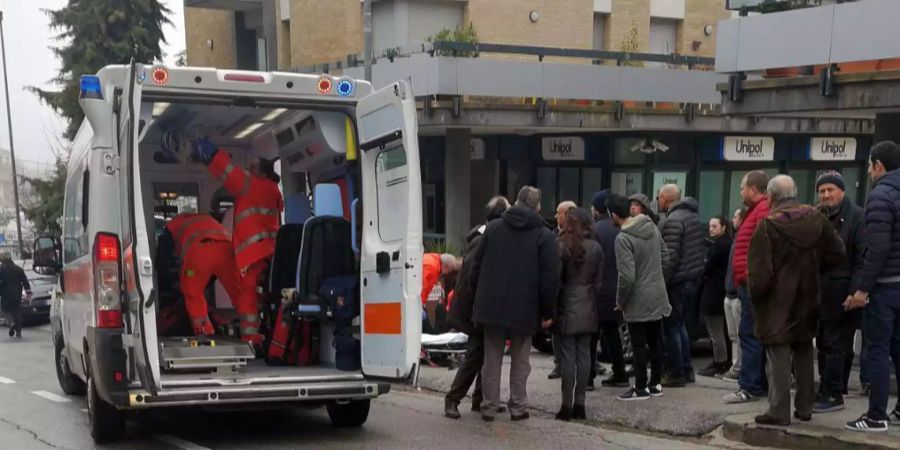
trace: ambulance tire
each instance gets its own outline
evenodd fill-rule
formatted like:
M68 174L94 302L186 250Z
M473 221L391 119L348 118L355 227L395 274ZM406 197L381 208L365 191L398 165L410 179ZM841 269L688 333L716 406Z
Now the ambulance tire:
M364 400L354 400L344 404L336 402L329 402L326 406L328 414L334 426L339 428L360 427L366 422L369 414L370 406L370 399Z
M126 419L125 412L117 409L113 406L103 400L98 393L92 375L88 373L87 389L89 422L92 437L96 444L103 444L115 442L124 439L126 427Z
M84 396L86 392L86 384L76 375L71 372L68 358L64 352L65 345L60 338L55 339L55 364L58 381L63 392L68 395L77 396Z

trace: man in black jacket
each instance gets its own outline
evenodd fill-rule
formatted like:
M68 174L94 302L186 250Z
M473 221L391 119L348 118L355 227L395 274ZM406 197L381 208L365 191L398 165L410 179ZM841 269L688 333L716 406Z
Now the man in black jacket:
M540 190L526 185L520 190L514 207L506 211L500 220L495 220L488 225L480 243L474 251L470 279L475 283L472 289L475 293L474 322L484 327L485 341L485 358L482 374L483 391L482 418L488 422L493 420L499 405L501 371L505 344L509 338L511 360L509 409L513 421L528 419L526 382L531 369L529 361L531 338L539 326L547 328L552 325L559 288L559 270L560 264L557 242L552 232L546 228L540 214Z
M23 269L14 263L9 253L5 252L0 252L0 307L6 317L9 328L9 336L14 337L21 338L21 322L20 307L22 300L22 292L25 291L28 298L30 299L32 295L31 287Z
M849 374L846 370L846 360L852 353L854 335L862 316L862 310L844 311L843 302L855 289L853 279L863 262L865 247L863 231L864 225L864 211L845 196L843 175L835 171L821 173L816 182L819 203L818 208L829 220L845 245L846 257L840 265L826 272L820 277L821 291L820 311L821 321L817 343L819 350L820 389L813 408L813 413L826 413L844 409L843 395L847 388Z
M865 228L867 249L862 267L857 271L855 292L845 300L844 307L848 310L864 307L864 332L867 336L866 361L871 383L868 411L858 419L846 424L847 428L855 431L876 432L887 432L889 418L900 422L900 408L895 408L891 415L887 414L890 377L890 358L894 357L895 367L900 361L900 347L891 343L900 341L900 169L900 145L890 141L882 141L873 146L870 152L868 170L871 179L874 183L866 204L865 215Z
M445 417L456 419L461 417L458 406L474 381L475 387L472 397L472 411L481 412L482 386L480 373L484 359L484 329L472 323L473 307L473 293L469 291L472 262L467 256L472 255L479 244L488 224L501 217L510 205L505 197L499 196L491 199L485 208L486 222L472 230L467 238L467 245L454 292L454 300L448 315L448 322L451 327L468 335L467 351L464 359L459 367L449 390L445 397Z
M621 312L617 308L616 300L618 277L618 271L616 263L615 240L619 233L619 229L613 221L607 209L606 204L609 193L608 189L595 193L592 202L592 210L595 221L592 231L592 236L601 246L604 256L602 267L602 283L598 293L599 323L602 334L602 347L612 363L613 374L608 378L601 381L602 386L609 387L628 387L629 379L626 374L622 343L619 331L622 320Z
M698 283L703 274L706 251L704 242L705 230L699 219L697 201L690 197L682 199L679 187L673 184L661 186L658 201L661 212L665 212L665 218L660 224L661 235L668 249L671 269L665 275L669 300L672 310L671 315L664 320L669 373L662 383L662 387L684 387L686 383L693 382L695 377L690 354L690 341L686 327L686 321L694 311L693 304Z

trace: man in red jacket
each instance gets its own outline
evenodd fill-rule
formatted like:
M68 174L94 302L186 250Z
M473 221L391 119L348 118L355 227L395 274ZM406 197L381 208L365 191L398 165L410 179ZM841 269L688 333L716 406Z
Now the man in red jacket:
M219 150L207 138L196 139L197 151L204 161L208 161L208 168L212 176L220 180L228 191L235 199L233 233L233 243L236 262L241 274L241 295L235 306L239 315L242 338L257 347L261 345L262 338L259 332L259 315L257 303L260 278L268 269L275 247L275 239L280 223L280 215L284 208L283 198L279 188L280 177L275 173L273 163L262 158L251 163L248 170L235 166L229 154Z
M746 217L739 228L735 239L732 263L733 269L733 280L740 301L741 315L739 335L742 358L742 365L738 380L739 390L722 398L727 403L746 403L767 395L764 352L761 342L754 333L755 322L747 282L748 278L747 259L751 238L759 223L769 215L769 202L766 195L767 186L769 179L765 173L759 170L748 172L741 182L740 191L744 204L748 208Z

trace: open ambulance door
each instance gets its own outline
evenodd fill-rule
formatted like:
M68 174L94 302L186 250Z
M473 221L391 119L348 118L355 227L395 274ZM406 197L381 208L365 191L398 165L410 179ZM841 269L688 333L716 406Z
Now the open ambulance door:
M142 127L150 124L141 124L140 108L142 82L147 79L146 68L132 61L126 72L124 86L118 102L117 142L118 146L119 208L121 220L120 246L122 253L122 278L126 312L125 317L130 335L130 350L134 363L133 368L137 373L143 388L156 395L160 373L156 332L156 294L153 290L153 270L141 192L138 151L139 135Z
M420 297L422 286L422 260L423 254L420 168L415 105L411 89L405 81L398 81L363 98L357 103L357 122L359 138L363 212L362 243L360 261L362 369L365 376L399 380L411 378L420 355L422 308Z

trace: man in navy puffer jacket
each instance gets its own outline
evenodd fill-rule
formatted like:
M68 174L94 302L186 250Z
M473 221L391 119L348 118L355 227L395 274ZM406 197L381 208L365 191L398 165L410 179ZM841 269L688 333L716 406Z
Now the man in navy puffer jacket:
M874 184L866 205L865 218L865 231L867 243L867 250L862 268L857 274L855 294L848 297L844 305L847 310L864 307L864 331L867 336L867 362L871 376L871 387L868 412L855 421L847 423L847 428L857 431L887 431L889 417L887 413L890 377L890 360L892 355L895 363L900 362L900 345L891 346L892 342L900 342L900 169L900 145L890 141L883 141L873 146L870 152L868 171ZM895 408L890 418L900 421L900 408Z

